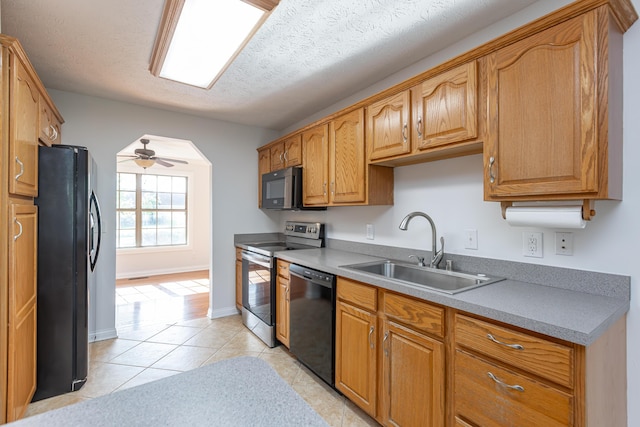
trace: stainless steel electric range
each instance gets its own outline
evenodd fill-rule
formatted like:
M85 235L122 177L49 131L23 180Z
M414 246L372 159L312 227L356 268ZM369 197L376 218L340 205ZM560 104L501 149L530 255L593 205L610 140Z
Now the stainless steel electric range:
M284 230L284 240L251 244L246 244L247 248L242 251L242 312L243 324L270 347L274 347L276 343L275 334L275 301L277 274L275 270L276 265L274 254L279 251L319 248L324 246L324 224L316 223L287 221Z

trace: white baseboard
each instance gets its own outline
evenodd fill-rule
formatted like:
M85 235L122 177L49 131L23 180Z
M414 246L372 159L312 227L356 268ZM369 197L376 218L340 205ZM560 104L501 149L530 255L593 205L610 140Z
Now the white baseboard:
M213 310L212 311L210 307L206 316L212 319L230 316L230 315L234 315L239 314L239 312L235 305L231 307L220 308L220 309Z
M102 331L89 332L89 342L91 343L92 342L101 341L109 339L117 338L117 332L115 328L109 328L111 329L100 330Z
M151 276L167 274L184 273L203 270L207 270L211 267L207 264L208 265L192 266L183 266L176 268L157 269L151 270L141 270L133 272L124 273L120 273L116 272L116 280L125 279L144 277Z

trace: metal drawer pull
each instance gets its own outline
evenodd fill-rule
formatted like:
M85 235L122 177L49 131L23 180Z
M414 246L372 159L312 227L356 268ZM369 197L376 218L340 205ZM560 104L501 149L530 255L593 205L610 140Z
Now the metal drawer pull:
M505 383L498 379L495 375L490 372L487 372L488 376L495 382L500 385L506 388L516 390L522 392L524 392L524 388L522 386L518 385L510 385Z
M19 230L18 234L13 236L14 241L18 241L16 240L22 235L23 231L23 227L19 220L16 218L14 218L14 222L19 226Z
M508 344L501 342L494 338L491 334L487 334L487 338L492 341L498 344L517 350L524 350L524 348L522 345L518 344Z
M418 120L416 125L416 129L418 136L418 137L422 137L422 117L420 116L418 116Z
M408 126L406 122L405 122L403 126L402 131L403 142L406 143L408 140L406 131Z
M20 167L20 171L15 177L16 182L24 173L24 165L16 155L15 160L18 164Z
M372 340L372 336L374 331L374 326L371 326L370 329L368 339L369 337L370 348L372 349L374 348L374 344Z

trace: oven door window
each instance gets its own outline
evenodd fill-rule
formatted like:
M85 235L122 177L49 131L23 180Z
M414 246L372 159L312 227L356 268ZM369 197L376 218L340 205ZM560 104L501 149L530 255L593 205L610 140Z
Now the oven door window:
M258 317L268 325L273 325L272 318L271 307L272 297L271 274L270 268L248 260L243 258L243 293L242 298L244 307Z

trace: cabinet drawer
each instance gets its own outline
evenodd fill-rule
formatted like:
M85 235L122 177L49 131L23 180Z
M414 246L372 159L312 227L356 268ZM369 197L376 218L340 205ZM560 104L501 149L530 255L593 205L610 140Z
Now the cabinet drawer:
M461 351L457 350L455 356L454 393L455 411L456 415L482 426L505 426L534 427L573 426L573 397L568 394L514 372ZM517 385L522 389L509 388Z
M280 276L288 279L290 276L289 270L290 264L289 262L278 259L277 262L277 274Z
M413 329L417 329L440 337L444 336L443 308L437 307L423 301L412 298L391 293L385 293L384 298L384 312L387 317L392 318L409 326Z
M456 315L455 336L456 344L467 347L547 379L569 388L573 388L573 348L530 335L459 314Z
M342 300L349 302L373 312L377 311L377 289L374 287L340 277L337 279L337 297Z

